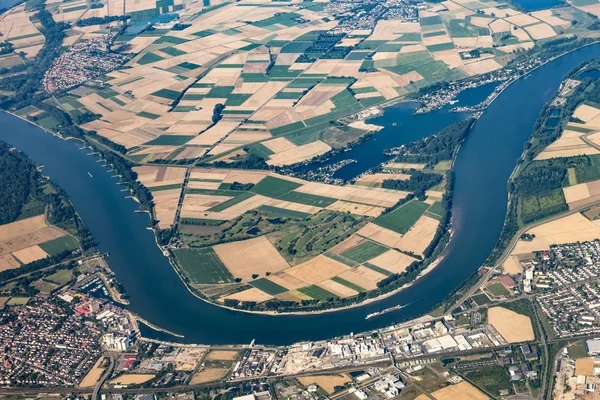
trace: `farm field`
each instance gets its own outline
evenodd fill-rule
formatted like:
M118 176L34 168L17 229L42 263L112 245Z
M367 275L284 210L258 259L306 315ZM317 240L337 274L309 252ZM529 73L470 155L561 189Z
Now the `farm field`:
M48 224L45 219L45 215L40 215L0 226L0 271L9 269L18 268L22 265L68 250L74 250L78 248L78 241L57 228Z
M504 338L509 343L515 343L529 341L535 339L531 320L528 316L522 315L510 310L500 307L493 307L488 310L488 318L489 322Z
M346 383L351 381L353 379L347 374L344 373L342 374L316 375L299 377L298 380L302 385L306 387L312 384L316 384L329 394L332 394L335 390L335 386L342 386Z

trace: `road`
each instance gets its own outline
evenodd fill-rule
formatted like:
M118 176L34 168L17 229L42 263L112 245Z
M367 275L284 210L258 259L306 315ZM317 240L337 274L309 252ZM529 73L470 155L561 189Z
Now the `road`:
M98 395L104 383L111 375L113 371L115 362L113 355L108 355L110 362L104 373L94 388L92 395L92 400L96 400L98 399Z

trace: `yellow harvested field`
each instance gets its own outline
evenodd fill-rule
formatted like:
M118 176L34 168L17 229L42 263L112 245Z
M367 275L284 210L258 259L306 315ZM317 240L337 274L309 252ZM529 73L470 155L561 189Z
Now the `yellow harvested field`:
M560 26L564 28L568 28L571 24L571 22L560 18L560 17L553 14L553 10L549 10L544 10L533 12L532 11L531 15L551 25L556 26Z
M319 140L310 143L277 153L271 156L266 164L278 166L289 165L304 161L325 153L331 150L331 146Z
M255 195L239 203L233 205L222 211L216 212L210 212L205 214L205 217L209 219L220 220L230 220L236 218L240 216L246 212L257 208L271 201L271 198L260 195Z
M339 186L331 185L315 182L309 182L295 191L322 196L359 203L375 205L386 208L393 206L401 199L407 196L408 192L377 188L369 188L354 186Z
M382 173L376 173L364 175L357 180L357 182L381 183L385 180L407 180L411 178L409 174L394 173L390 174Z
M543 22L538 24L530 26L524 28L531 36L533 39L538 40L556 36L557 34L551 26Z
M464 65L460 67L463 71L471 76L482 74L497 70L502 68L502 65L501 65L493 59L489 58L490 59L485 59L480 61L472 62Z
M389 247L396 247L402 236L401 234L393 231L372 223L369 223L364 227L360 229L357 233L358 235L363 236L377 242L385 245Z
M210 382L212 382L223 378L228 375L229 369L225 368L208 368L199 371L194 374L191 379L190 384L192 385Z
M397 273L399 274L405 271L408 266L415 261L418 260L398 251L394 250L390 250L373 259L369 260L369 263L393 273Z
M206 360L213 360L230 361L234 361L238 357L239 353L238 351L232 350L213 350L207 355Z
M345 86L324 85L320 84L315 87L306 94L295 107L297 109L304 107L315 107L320 105L342 91L345 90ZM317 62L326 61L330 61L328 60L321 60ZM330 71L325 72L330 74Z
M13 252L12 255L23 264L27 264L47 257L49 256L44 250L37 245L29 247Z
M595 362L594 358L589 357L585 358L580 358L575 360L575 376L591 376L594 374L594 370Z
M244 291L239 292L223 297L222 300L229 299L234 299L242 302L246 301L250 301L258 303L269 300L274 297L256 288L252 288Z
M310 284L315 284L329 279L350 269L350 267L323 255L320 255L303 263L286 270L285 273Z
M210 146L216 143L224 138L228 134L240 125L238 121L233 121L221 120L215 125L210 128L201 134L191 140L186 144L195 145L199 145Z
M286 268L288 268L288 264L267 239L263 236L256 238L213 246L214 251L234 277L243 279L245 281L252 279L252 275L255 274L264 277L267 272L274 273Z
M312 384L316 384L329 394L334 393L336 386L342 386L347 383L352 381L352 379L346 372L341 374L317 375L297 377L296 379L304 386L306 387Z
M488 309L488 321L502 336L508 343L514 343L534 340L535 338L530 318L528 316L522 315L502 307L493 307Z
M559 138L544 149L536 158L536 160L541 160L558 157L570 157L578 155L591 154L596 154L600 153L598 150L590 146L580 139L585 133L569 130L567 127L563 132ZM593 141L593 137L589 139Z
M439 221L423 214L402 238L397 245L399 249L412 252L416 254L422 255L424 251L429 245L434 236L439 225Z
M132 385L141 384L150 380L156 376L153 374L125 374L120 376L108 382L112 385Z
M527 14L521 13L505 18L504 19L515 25L520 26L525 26L535 24L540 22L539 20Z
M425 168L425 164L417 163L402 163L392 162L394 163L389 163L384 165L384 168L399 169L403 169L408 170L412 169L421 170Z
M345 298L353 296L359 294L356 290L349 288L339 283L332 280L327 280L316 284L320 287L326 290L331 293L332 293L341 298Z
M53 226L50 226L46 223L44 214L0 226L0 256L7 255L25 249L30 249L34 246L41 243L64 236L65 233ZM41 255L38 251L34 250L31 251L27 250L19 254L25 259L29 259L28 253L32 255L36 254ZM11 265L14 263L9 261Z
M588 188L588 183L583 183L563 188L563 192L567 203L571 203L590 197L590 192Z
M177 184L182 184L186 173L186 168L165 167L159 166L139 166L132 169L138 174L138 179L145 187L153 187Z
M231 183L235 182L244 183L252 183L256 184L265 177L269 172L265 171L239 170L227 170L227 176L223 179L223 183Z
M219 182L208 182L194 181L190 181L187 186L187 188L194 189L199 189L216 190L218 189L221 183Z
M350 236L350 237L334 247L330 251L331 253L339 255L344 252L365 242L367 240L355 234Z
M273 199L265 204L265 205L284 209L302 212L311 214L315 214L323 208L307 205L277 199Z
M85 388L94 387L101 377L103 372L104 372L105 368L101 367L100 366L105 358L102 355L96 362L92 368L79 384L79 386Z
M275 153L280 153L297 147L297 146L284 137L280 137L260 143Z
M431 393L434 398L438 400L485 400L490 398L468 382L462 380L462 382L442 388ZM429 400L428 396L422 394L416 397L416 400Z
M338 276L365 289L369 290L373 290L377 288L377 282L378 282L387 277L382 274L361 265L360 267L352 268L343 273Z
M510 255L503 264L502 267L505 273L508 274L519 274L523 272L523 269L521 265L517 256L513 255Z
M596 3L597 4L586 5L588 6L581 6L577 8L579 8L584 11L592 14L596 16L596 17L600 17L600 4Z
M287 274L286 271L281 271L270 275L267 279L289 290L293 290L302 287L309 286L309 284L294 276Z
M158 224L161 229L165 229L171 226L174 221L181 192L181 189L170 189L168 190L160 190L152 193L155 206L154 208L155 214L155 219L159 221Z
M579 241L588 241L600 238L600 228L580 213L576 213L541 225L528 230L527 232L544 238L551 244L558 244L573 243Z
M0 256L0 272L11 269L17 268L21 266L21 265L18 260L16 260L11 254L8 254Z
M600 115L600 109L584 104L579 105L573 113L573 117L581 120L587 122Z
M340 200L327 207L327 209L336 211L345 212L349 212L355 215L360 215L372 217L376 217L380 215L386 208L380 207L367 205L347 202Z
M191 194L186 194L184 200L182 207L182 215L189 215L196 214L199 212L203 212L219 204L232 198L233 197L227 196L216 195L198 194L193 193ZM204 182L189 182L194 184L199 183L206 183Z

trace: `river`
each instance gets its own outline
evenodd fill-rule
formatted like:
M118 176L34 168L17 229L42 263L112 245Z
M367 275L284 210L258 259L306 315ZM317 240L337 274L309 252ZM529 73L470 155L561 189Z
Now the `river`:
M147 214L136 212L137 203L130 199L103 165L76 141L63 141L11 115L0 113L0 138L28 154L36 163L44 165L44 171L66 191L103 252L110 252L108 262L130 295L130 309L153 323L185 336L181 341L208 344L248 343L253 339L262 344L288 344L296 341L321 339L380 327L425 314L483 264L497 241L505 215L507 203L506 181L511 173L543 105L553 97L565 73L581 62L600 55L600 44L583 48L553 61L538 69L529 76L512 84L494 101L477 122L460 150L455 165L456 178L453 211L453 236L438 267L406 289L391 297L359 307L330 313L292 316L260 315L228 310L204 302L189 293L155 243L152 232L147 229L148 219ZM393 305L410 303L409 307L366 321L365 315ZM175 338L146 329L144 333L157 338ZM402 132L397 132L397 144L405 143Z

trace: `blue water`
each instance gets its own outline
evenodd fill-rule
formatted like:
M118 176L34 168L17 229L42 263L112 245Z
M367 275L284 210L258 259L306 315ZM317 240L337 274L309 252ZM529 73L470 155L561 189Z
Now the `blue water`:
M285 344L305 340L315 340L378 328L422 315L430 310L480 267L496 244L505 217L507 202L507 181L542 108L555 94L564 75L581 62L600 55L600 44L583 48L550 62L507 88L488 108L474 126L460 150L455 163L455 186L453 206L453 236L444 254L444 258L435 269L399 293L382 300L342 311L321 314L282 316L259 315L224 309L201 301L190 294L155 244L153 235L148 229L148 215L136 211L138 205L123 192L117 182L87 149L79 150L81 143L61 140L13 116L0 113L0 138L30 155L34 161L44 165L44 173L56 181L67 193L103 252L110 252L108 262L130 297L131 305L127 308L153 323L183 335L185 342L210 344L249 343L254 339L260 344ZM365 321L365 315L394 305L411 303L409 307ZM435 124L436 113L422 119L422 124ZM397 145L405 141L406 131L396 133ZM145 329L148 335L160 338L164 335ZM404 114L397 113L399 126ZM415 130L420 130L420 125L412 125ZM373 157L379 157L380 152L374 152Z
M561 0L511 0L515 3L520 5L526 9L526 11L534 11L551 8L557 6L563 5L566 3Z

